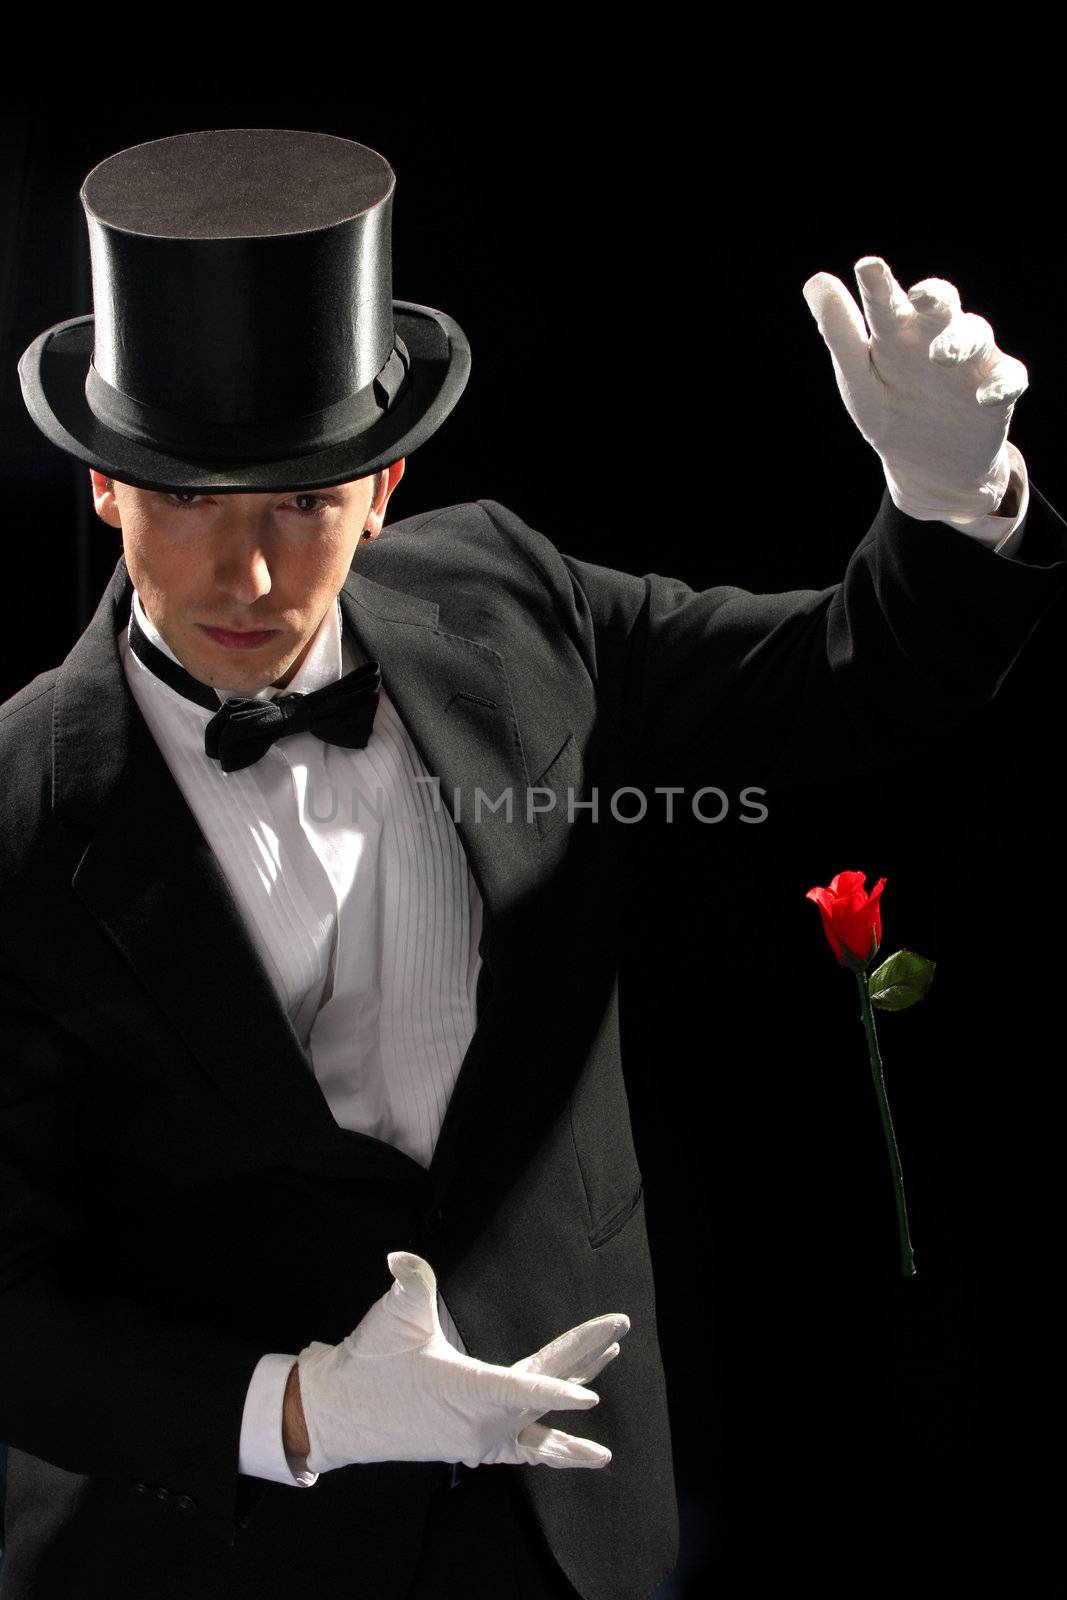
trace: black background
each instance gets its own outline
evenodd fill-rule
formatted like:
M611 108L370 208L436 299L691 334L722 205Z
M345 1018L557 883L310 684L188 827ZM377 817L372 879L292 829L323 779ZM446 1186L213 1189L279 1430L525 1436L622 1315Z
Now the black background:
M1049 1498L1039 1467L1051 1418L1054 1233L1050 1219L1061 1140L1059 696L1062 604L1043 618L992 705L951 740L879 776L770 795L765 824L636 823L646 911L627 934L623 984L632 1102L653 1241L683 1515L684 1553L670 1593L746 1593L787 1574L847 1595L889 1593L903 1578L1015 1580L1039 1562ZM355 85L321 40L314 61L223 83L190 70L187 93L84 88L51 105L10 103L3 119L0 375L0 499L6 539L0 698L63 658L95 607L121 546L92 513L87 472L41 438L22 407L15 362L44 326L91 309L80 183L93 164L130 143L209 126L294 126L354 137L382 151L395 167L394 294L451 312L473 345L472 379L453 417L409 463L389 518L484 495L504 501L566 552L604 565L762 591L836 583L880 502L882 468L847 416L801 286L814 271L834 272L855 292L852 263L866 252L885 256L904 288L930 274L948 278L1031 374L1011 428L1036 484L1065 515L1061 229L1026 128L991 129L968 100L917 99L905 121L845 114L845 99L813 83L790 94L740 71L729 114L690 62L615 82L560 56L533 86L474 75L448 48L424 87L362 62ZM879 1022L919 1273L900 1280L891 1190L852 978L836 966L804 890L847 868L885 877L883 955L906 944L938 962L934 987L921 1006Z

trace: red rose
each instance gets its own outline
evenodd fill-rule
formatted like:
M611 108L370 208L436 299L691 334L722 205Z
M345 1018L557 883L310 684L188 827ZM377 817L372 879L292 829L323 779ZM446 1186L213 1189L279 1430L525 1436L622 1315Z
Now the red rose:
M854 972L863 971L877 951L881 941L880 898L886 879L881 877L868 895L864 887L866 874L847 870L836 875L828 887L812 887L805 895L818 906L826 936L839 963Z

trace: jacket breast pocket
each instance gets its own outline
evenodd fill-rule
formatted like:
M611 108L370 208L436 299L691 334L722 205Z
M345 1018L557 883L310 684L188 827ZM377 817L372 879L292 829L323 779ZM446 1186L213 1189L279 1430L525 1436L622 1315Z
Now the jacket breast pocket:
M544 840L560 823L569 821L571 808L580 796L584 778L584 767L580 748L572 732L568 732L563 743L540 775L531 784L530 804L536 818L539 835Z
M643 1181L639 1181L633 1193L602 1217L590 1231L588 1237L590 1246L595 1249L601 1247L617 1236L634 1216L643 1202Z

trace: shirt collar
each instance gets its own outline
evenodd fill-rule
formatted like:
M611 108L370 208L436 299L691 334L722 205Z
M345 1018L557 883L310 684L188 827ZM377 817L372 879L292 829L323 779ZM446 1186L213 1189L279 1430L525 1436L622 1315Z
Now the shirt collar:
M283 690L269 685L254 693L240 687L228 688L214 685L221 702L228 694L248 698L270 699L281 693L311 692L337 680L342 674L342 640L340 602L336 600L325 613L302 665ZM173 661L185 667L149 619L140 601L138 593L134 590L133 607L138 623L150 641Z

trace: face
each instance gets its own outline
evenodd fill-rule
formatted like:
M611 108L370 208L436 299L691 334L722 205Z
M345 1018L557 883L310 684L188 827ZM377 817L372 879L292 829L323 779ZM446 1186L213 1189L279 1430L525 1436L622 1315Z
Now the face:
M267 686L284 688L303 663L322 621L345 580L364 531L375 538L380 532L388 500L406 466L402 459L381 473L376 495L373 476L320 490L219 494L139 489L91 471L96 511L106 523L121 530L126 564L147 616L180 661L200 682L253 693ZM241 645L212 634L212 628L249 634Z

